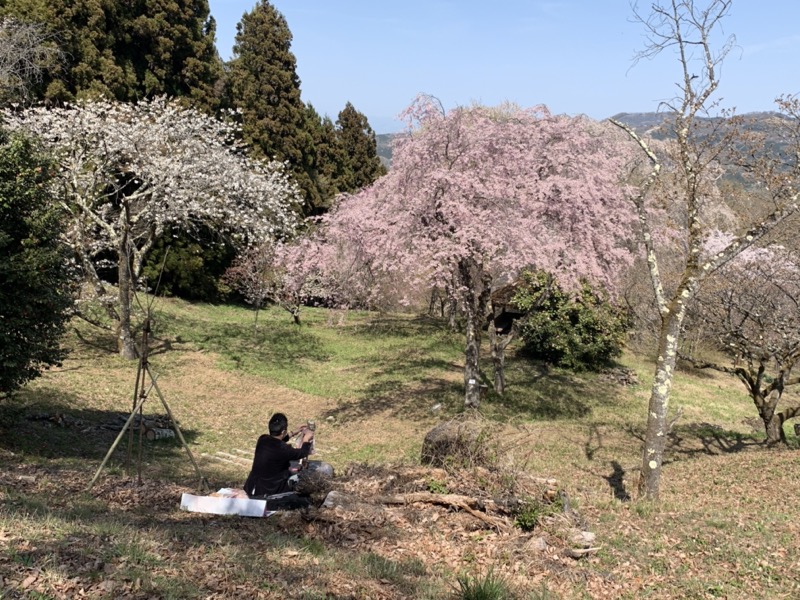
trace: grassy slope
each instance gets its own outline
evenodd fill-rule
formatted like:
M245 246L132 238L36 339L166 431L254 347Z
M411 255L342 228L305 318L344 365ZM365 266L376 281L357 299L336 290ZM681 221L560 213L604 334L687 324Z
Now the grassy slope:
M744 420L755 414L737 381L717 374L677 374L672 403L684 411L675 428L659 511L628 500L635 483L648 390L647 384L624 388L597 377L544 369L510 358L508 394L502 400L490 394L482 407L517 462L533 474L558 478L603 548L588 561L538 560L513 583L532 597L714 598L797 597L798 509L785 499L798 496L796 451L764 451ZM113 491L124 480L118 451L98 486L103 494L82 492L116 434L97 425L115 423L130 410L136 367L108 353L109 339L86 329L68 340L74 351L65 365L30 385L17 399L0 406L0 597L49 597L83 588L90 597L119 597L122 587L134 597L228 597L235 592L286 595L286 585L300 597L321 597L325 589L349 590L352 597L447 597L458 571L514 570L501 555L488 565L465 553L452 564L422 564L415 558L391 561L373 552L343 552L312 532L299 537L273 522L191 517L177 510L177 492L167 486ZM240 486L248 467L219 460L220 455L248 455L272 411L285 411L293 424L307 418L317 419L319 455L342 471L350 462L415 463L426 430L459 411L461 398L460 340L427 319L307 310L299 329L279 309L262 312L255 330L252 311L159 300L151 364L164 393L212 487ZM192 467L178 444L170 442L144 445L142 467L145 480L197 485ZM652 368L649 362L630 354L621 361L647 383ZM153 493L152 511L130 510L136 493ZM305 576L314 581L301 592L286 583ZM157 397L151 394L145 413L163 413Z

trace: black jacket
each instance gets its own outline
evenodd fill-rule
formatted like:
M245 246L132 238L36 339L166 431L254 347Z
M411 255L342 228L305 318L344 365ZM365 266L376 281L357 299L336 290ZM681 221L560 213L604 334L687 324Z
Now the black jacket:
M288 484L290 461L299 460L308 456L312 447L311 442L306 442L299 448L294 448L285 442L265 434L259 437L256 447L251 471L244 486L245 491L252 497L276 494L288 491Z

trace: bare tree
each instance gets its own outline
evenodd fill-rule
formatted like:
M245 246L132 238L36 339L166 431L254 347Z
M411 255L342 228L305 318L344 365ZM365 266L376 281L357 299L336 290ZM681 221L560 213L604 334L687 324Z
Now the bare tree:
M713 43L722 22L729 12L732 0L660 0L653 3L649 16L642 16L634 4L634 16L646 29L648 44L636 59L655 57L665 50L677 52L681 73L678 96L663 107L672 118L670 126L677 150L675 165L680 181L678 192L670 201L682 203L684 216L675 233L683 237L685 251L676 285L668 288L664 284L659 266L659 256L653 234L652 216L648 208L655 185L662 175L662 158L630 128L618 121L613 122L627 132L644 154L650 167L633 197L640 224L650 277L661 320L656 366L649 404L641 473L638 489L640 497L653 501L658 499L660 482L668 429L668 407L684 320L700 284L712 273L762 238L789 215L798 210L798 194L792 177L774 181L775 186L769 189L772 205L768 213L741 228L725 248L710 256L702 252L709 230L707 218L712 207L710 189L721 165L730 164L730 156L744 140L735 119L723 118L710 122L700 118L720 109L714 96L719 84L719 67L735 42L732 35L717 49ZM756 176L758 164L752 162L750 173Z
M30 99L33 86L42 81L45 72L58 66L62 59L62 54L53 36L47 33L42 25L33 23L24 23L9 17L0 20L0 98L4 101L25 101Z
M707 368L735 375L745 386L764 424L767 445L787 443L783 427L785 422L800 415L800 406L790 406L778 411L785 389L800 383L800 377L792 376L792 370L800 359L800 250L772 244L766 248L751 248L721 269L702 286L698 293L696 304L690 312L688 323L703 326L706 331L714 335L722 352L730 358L730 362L703 358L694 352L682 351L680 356L698 368Z

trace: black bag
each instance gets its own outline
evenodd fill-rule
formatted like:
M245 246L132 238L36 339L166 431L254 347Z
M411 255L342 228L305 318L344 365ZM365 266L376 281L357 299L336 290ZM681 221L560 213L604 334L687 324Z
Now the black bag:
M306 508L311 505L309 498L300 495L295 492L291 491L283 493L266 496L266 510L272 511L285 510L293 510Z

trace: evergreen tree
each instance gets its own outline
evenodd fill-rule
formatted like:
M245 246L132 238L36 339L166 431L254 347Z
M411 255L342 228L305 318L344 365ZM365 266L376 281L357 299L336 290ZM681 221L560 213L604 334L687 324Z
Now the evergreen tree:
M377 144L375 134L364 114L356 110L349 101L339 114L337 120L338 136L345 160L342 178L339 184L340 191L353 192L367 186L386 173L386 170L377 154Z
M250 12L245 14L238 25L232 60L229 65L229 87L232 105L241 110L243 134L246 142L252 145L256 155L289 163L291 171L302 190L305 197L304 213L309 214L322 205L323 199L315 178L316 156L313 141L314 127L310 127L307 109L301 99L300 81L296 73L296 60L291 50L292 36L284 16L265 0L261 0Z
M322 209L327 209L329 201L344 190L341 186L344 176L345 166L348 159L341 144L335 124L329 116L320 117L312 105L308 103L307 107L308 117L308 123L311 133L316 155L316 179L323 201Z
M221 107L217 86L223 79L223 64L215 48L215 21L210 17L208 0L130 0L123 2L107 0L0 0L0 14L12 16L26 23L43 23L50 35L51 42L59 46L65 58L62 69L50 69L32 92L31 97L55 103L86 97L103 97L124 101L135 101L160 95L185 97L198 109L212 111ZM216 259L209 256L198 262L186 233L176 232L177 241L170 255L170 276L186 281L207 280L206 265ZM159 270L158 256L149 268L148 273ZM176 264L181 265L179 275L173 270ZM175 283L176 292L184 290Z
M208 0L139 0L130 16L132 27L132 43L119 48L115 54L125 63L133 66L137 82L137 92L143 90L146 97L165 94L169 96L188 97L196 107L210 109L216 104L214 87L222 74L222 65L215 46L216 23L210 15Z
M179 227L174 227L171 235L162 236L154 245L142 271L142 276L146 281L148 287L159 295L180 297L189 300L207 302L217 302L229 300L232 291L222 280L222 276L231 264L236 255L236 248L205 225L199 225L194 232L187 232Z
M222 75L222 64L215 47L215 22L210 16L207 0L133 0L126 2L111 0L7 0L0 4L0 13L26 21L45 24L68 58L64 69L51 71L43 83L38 97L51 102L70 100L75 98L103 96L123 101L134 101L163 94L190 98L198 108L211 109L218 105L215 87Z

